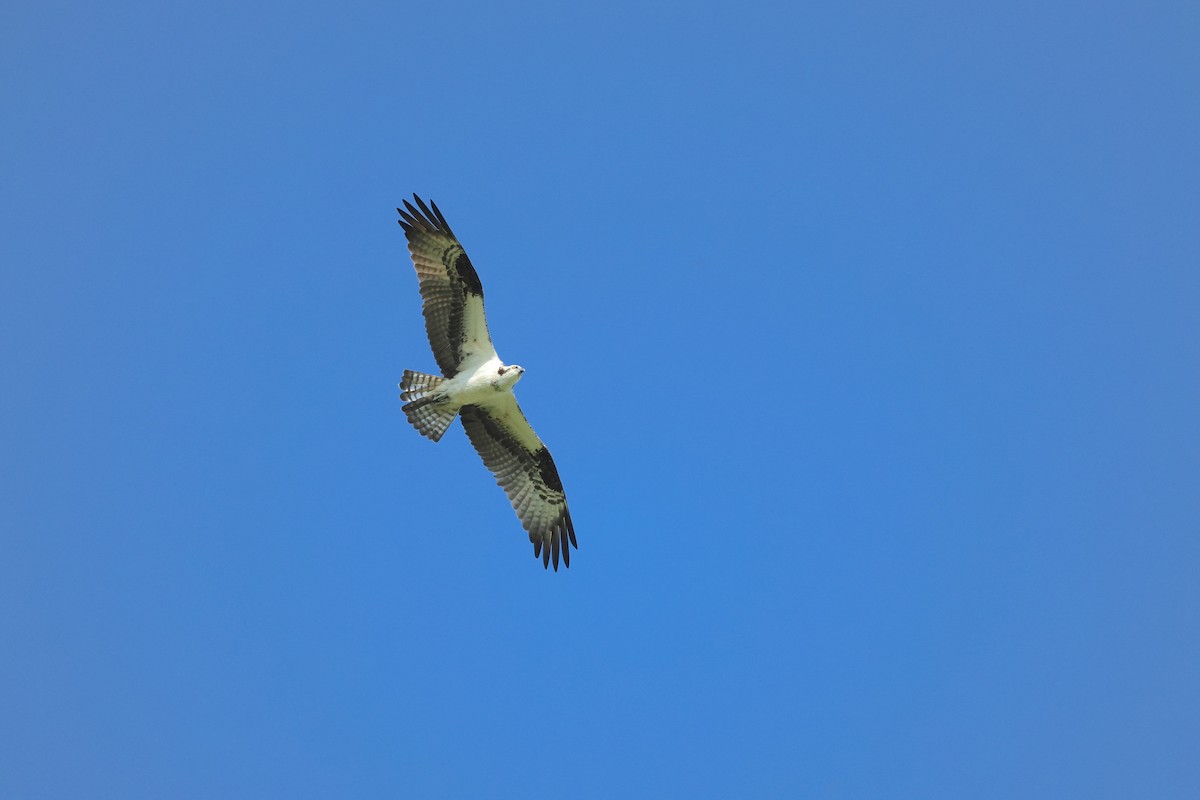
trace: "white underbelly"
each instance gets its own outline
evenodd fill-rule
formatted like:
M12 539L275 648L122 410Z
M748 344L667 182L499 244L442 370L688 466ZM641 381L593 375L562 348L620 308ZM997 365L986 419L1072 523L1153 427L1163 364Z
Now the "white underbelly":
M497 369L501 363L498 359L486 363L470 373L461 373L453 379L449 394L451 402L459 406L485 404L499 398L503 391L498 380Z

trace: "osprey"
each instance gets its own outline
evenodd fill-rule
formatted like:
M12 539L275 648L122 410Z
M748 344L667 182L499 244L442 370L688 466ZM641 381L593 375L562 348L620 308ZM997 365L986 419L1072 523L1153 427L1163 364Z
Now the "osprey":
M494 348L486 324L482 284L470 260L435 203L426 204L415 194L416 207L404 200L405 209L397 209L418 278L428 339L443 377L405 370L400 386L404 412L409 422L423 435L437 442L458 415L472 444L507 495L533 544L534 554L557 571L560 551L565 565L569 567L569 545L578 547L563 487L551 455L527 421L513 395L513 387L525 372L521 366L503 364Z

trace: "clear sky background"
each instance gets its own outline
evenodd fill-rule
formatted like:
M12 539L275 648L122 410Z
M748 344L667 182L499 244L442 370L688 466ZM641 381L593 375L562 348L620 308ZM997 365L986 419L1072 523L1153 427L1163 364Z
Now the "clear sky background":
M1200 18L1196 3L298 3L14 3L0 21L0 639L0 797L23 798L637 797L1197 798L1200 794ZM434 370L395 205L414 191L437 201L480 270L499 354L528 370L516 394L560 466L580 540L570 570L547 573L458 425L436 446L406 425L395 388L403 369Z

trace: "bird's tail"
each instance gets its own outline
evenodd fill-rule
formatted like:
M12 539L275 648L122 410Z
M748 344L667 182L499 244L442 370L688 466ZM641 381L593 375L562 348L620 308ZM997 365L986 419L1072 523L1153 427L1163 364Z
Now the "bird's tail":
M420 433L436 442L440 439L453 421L458 412L458 408L449 406L446 396L438 391L440 385L444 382L444 378L405 369L402 381L399 385L402 400L406 401L402 408L408 420Z

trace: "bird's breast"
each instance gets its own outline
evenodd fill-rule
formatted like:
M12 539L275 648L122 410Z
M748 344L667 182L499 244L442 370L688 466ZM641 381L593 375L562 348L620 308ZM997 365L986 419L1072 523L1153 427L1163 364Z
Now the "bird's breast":
M451 400L457 404L462 405L481 403L495 398L498 393L506 389L497 374L498 362L494 364L489 362L468 373L460 373L453 381L454 385L451 389Z

